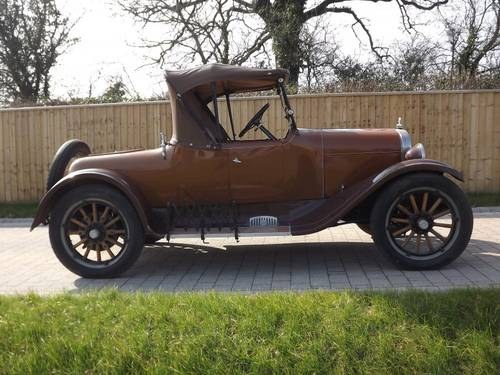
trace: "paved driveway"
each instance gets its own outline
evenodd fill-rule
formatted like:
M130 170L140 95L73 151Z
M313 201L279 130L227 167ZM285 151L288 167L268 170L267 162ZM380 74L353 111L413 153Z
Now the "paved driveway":
M433 271L407 271L398 269L376 250L370 237L353 225L347 225L324 231L314 235L290 238L274 238L270 237L243 239L237 244L232 240L211 240L207 245L198 240L178 242L145 247L142 255L134 267L120 278L101 280L83 279L67 271L57 260L51 251L46 228L40 228L30 233L26 224L0 224L0 293L6 294L33 291L45 294L67 290L74 291L116 287L122 290L198 291L203 290L234 291L301 290L314 289L403 289L407 288L440 289L469 286L485 287L500 284L500 213L481 213L476 215L474 232L469 247L459 259L444 269Z

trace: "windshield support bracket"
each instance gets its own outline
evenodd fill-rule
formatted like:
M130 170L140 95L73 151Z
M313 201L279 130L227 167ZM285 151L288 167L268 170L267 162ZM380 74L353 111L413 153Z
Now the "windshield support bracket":
M296 130L297 128L296 124L293 110L291 108L286 91L284 85L284 79L280 77L277 81L278 87L278 93L282 99L283 107L284 105L285 116L289 122L289 124L292 130Z

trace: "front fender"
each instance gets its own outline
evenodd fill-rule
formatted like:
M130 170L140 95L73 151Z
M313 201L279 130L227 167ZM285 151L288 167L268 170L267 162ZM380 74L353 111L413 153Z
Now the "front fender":
M368 178L344 190L325 200L324 204L320 206L314 211L292 223L291 228L292 235L301 235L313 233L327 228L336 225L339 220L346 216L349 212L382 188L388 183L404 175L413 173L426 172L444 174L448 174L457 179L463 182L463 174L447 164L438 161L427 159L415 159L400 162L389 167L375 175Z
M142 196L141 192L132 185L122 176L114 171L103 169L82 169L70 173L57 182L42 198L40 202L33 222L31 226L31 231L45 221L49 216L59 196L75 186L79 186L90 183L100 183L114 187L127 197L135 209L142 223L146 233L155 234L155 231L151 229L150 222L151 214L150 209Z
M460 181L463 181L463 177L462 173L445 163L439 161L428 159L411 159L393 165L387 168L375 176L372 181L374 185L384 184L386 182L398 176L414 172L435 172L443 174L448 174Z

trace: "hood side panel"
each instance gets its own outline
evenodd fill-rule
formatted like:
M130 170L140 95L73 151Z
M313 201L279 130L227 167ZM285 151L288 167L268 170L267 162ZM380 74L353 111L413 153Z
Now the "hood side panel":
M398 133L392 129L356 129L350 130L338 129L324 130L323 145L324 143L325 196L329 197L383 170L389 166L401 162L401 141Z

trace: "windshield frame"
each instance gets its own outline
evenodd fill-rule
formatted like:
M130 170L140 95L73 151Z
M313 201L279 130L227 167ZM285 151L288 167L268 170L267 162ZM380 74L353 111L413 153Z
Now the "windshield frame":
M291 107L286 90L284 83L284 79L280 77L277 81L277 90L280 97L281 104L285 114L285 118L288 120L290 129L294 131L298 129L297 128L294 111Z

